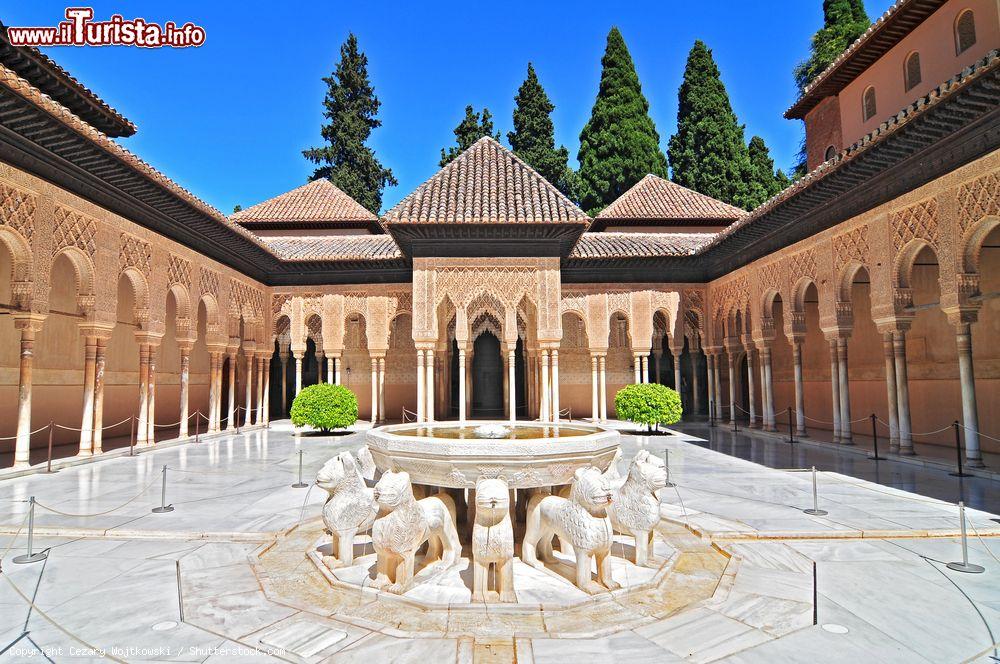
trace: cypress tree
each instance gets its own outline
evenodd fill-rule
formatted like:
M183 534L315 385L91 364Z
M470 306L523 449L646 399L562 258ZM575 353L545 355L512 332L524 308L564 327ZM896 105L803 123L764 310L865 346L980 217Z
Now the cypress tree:
M863 0L823 0L824 27L817 31L811 39L811 56L804 62L799 64L794 71L795 80L800 93L840 55L843 51L867 30L871 22L864 7Z
M756 201L749 190L752 174L747 146L744 141L744 128L738 122L710 49L698 39L689 53L682 83L679 90L679 103L676 134L671 137L668 150L673 182L741 208L751 209Z
M508 132L507 137L513 151L547 180L568 196L573 197L572 173L568 166L568 150L565 146L555 147L554 126L550 115L555 108L538 80L534 67L529 61L526 80L521 85L515 98L515 108L513 114L514 131Z
M749 144L748 153L751 167L750 194L751 209L756 207L776 194L783 188L782 183L774 169L774 162L764 141L760 136L753 136ZM781 177L785 177L782 172Z
M453 131L456 138L457 146L450 147L446 150L442 149L439 164L442 168L484 136L490 136L500 141L500 132L494 132L492 116L488 108L484 107L481 115L475 112L472 105L468 105L465 110L465 116Z
M650 173L664 177L667 173L667 161L659 146L659 136L649 113L649 104L643 94L633 62L620 31L615 27L608 33L606 49L602 58L602 73L598 94L589 120L580 134L581 145L578 155L581 205L589 214L597 213L645 176Z
M367 74L367 57L359 50L356 37L352 32L340 49L341 58L331 76L322 78L328 87L324 100L324 117L329 121L320 128L325 145L304 150L303 155L310 161L319 165L310 179L326 178L375 215L381 209L382 193L386 186L398 184L391 170L383 167L373 151L366 143L374 129L382 126L376 115L380 105Z

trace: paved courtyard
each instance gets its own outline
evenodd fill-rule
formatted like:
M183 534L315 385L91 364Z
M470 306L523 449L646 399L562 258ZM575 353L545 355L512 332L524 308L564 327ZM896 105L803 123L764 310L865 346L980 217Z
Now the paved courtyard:
M316 489L293 488L301 458L307 483L333 454L363 445L363 431L341 436L298 436L281 421L268 430L224 436L66 468L53 475L33 475L0 481L0 649L27 633L0 657L4 661L253 662L494 661L541 662L690 661L694 662L859 661L941 662L992 661L1000 630L1000 528L995 514L968 509L970 560L987 568L983 575L946 570L944 563L961 559L956 505L832 471L819 472L819 504L827 516L811 516L801 511L812 504L811 473L777 469L715 451L686 434L659 436L623 435L621 470L640 448L661 455L667 449L674 488L664 491L660 537L681 552L661 593L593 600L580 615L542 607L533 616L507 614L494 604L479 615L461 606L434 612L337 596L305 554L322 530L318 511L326 494ZM11 559L25 550L28 497L37 499L34 548L49 550L47 561L17 566ZM167 467L166 501L175 511L157 515L163 466ZM985 508L997 513L994 488L985 487Z

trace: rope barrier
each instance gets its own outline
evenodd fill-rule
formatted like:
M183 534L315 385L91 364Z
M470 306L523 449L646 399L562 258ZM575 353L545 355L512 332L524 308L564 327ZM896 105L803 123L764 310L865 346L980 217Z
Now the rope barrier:
M943 432L949 430L953 428L953 424L949 424L949 425L938 430L927 432L921 433L911 432L911 436L927 436Z
M47 424L37 429L29 432L28 435L31 436L44 430L48 428L51 425ZM0 437L0 441L15 440L17 437L17 435L13 436L5 437Z
M127 422L130 422L133 416L129 416L121 421L114 424L103 426L101 427L102 431L116 427L121 425Z
M960 422L959 421L959 426L966 430L966 431L975 433L980 437L995 441L996 442L1000 442L1000 438L993 437L975 429L968 427Z
M177 422L169 424L154 424L154 428L161 428L176 427L180 424L182 420L178 420Z
M17 530L13 535L5 550L0 555L0 562L6 557L13 547L17 538L28 520L30 515L30 511L25 513L24 517ZM26 502L25 500L20 502Z
M80 514L64 512L35 501L36 506L59 515L74 518L85 518L105 515L122 508L136 500L150 488L154 484L161 480L157 477L148 484L137 494L125 502L111 509L93 514L81 513Z

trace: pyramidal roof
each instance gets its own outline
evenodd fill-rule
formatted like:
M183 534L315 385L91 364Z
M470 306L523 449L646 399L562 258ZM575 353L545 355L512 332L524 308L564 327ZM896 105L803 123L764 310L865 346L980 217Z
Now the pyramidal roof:
M589 217L555 187L519 158L492 138L484 136L387 212L381 219L383 224L432 224L451 223L474 224L555 224L562 223L589 224Z
M596 219L605 220L640 221L675 221L694 222L717 221L725 223L738 220L748 215L746 211L692 190L650 173L642 179L598 214Z
M276 224L280 225L309 224L329 224L357 222L374 222L377 217L325 178L321 178L285 193L235 213L230 217L231 221L247 225Z

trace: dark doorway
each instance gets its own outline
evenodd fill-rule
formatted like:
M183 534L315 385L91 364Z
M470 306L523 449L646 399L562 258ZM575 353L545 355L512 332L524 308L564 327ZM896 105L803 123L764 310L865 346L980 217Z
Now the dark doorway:
M504 414L503 391L503 365L500 353L500 342L491 332L484 332L474 341L474 353L472 371L473 392L472 417L491 418L501 418Z

